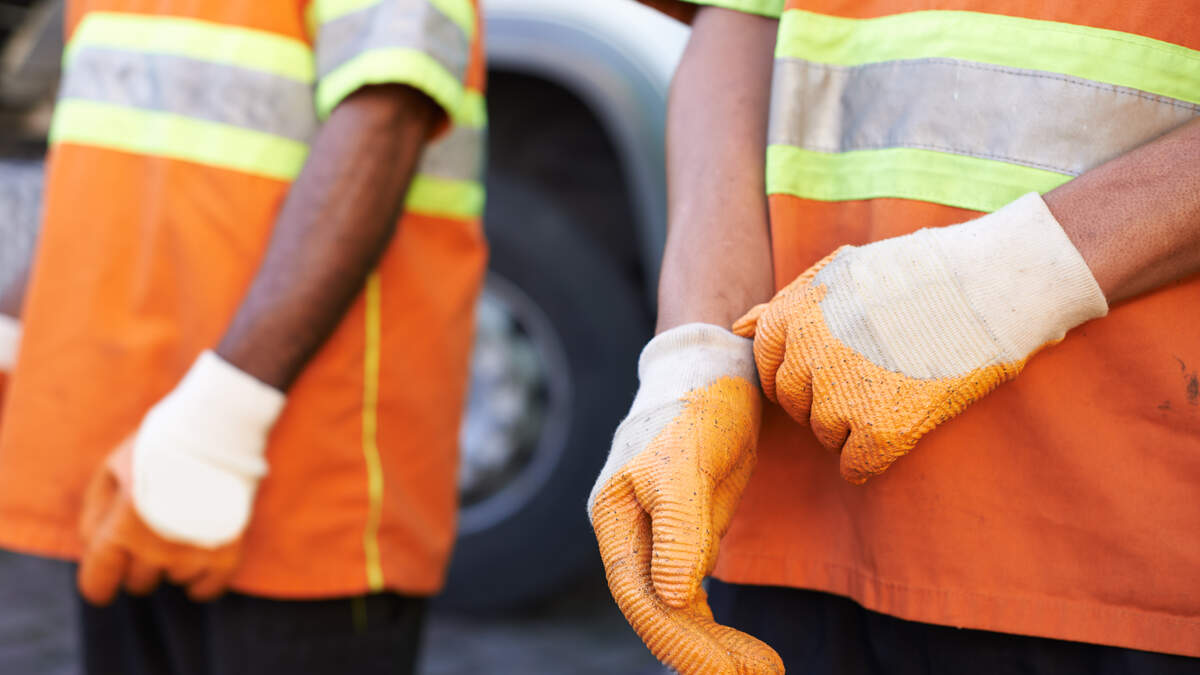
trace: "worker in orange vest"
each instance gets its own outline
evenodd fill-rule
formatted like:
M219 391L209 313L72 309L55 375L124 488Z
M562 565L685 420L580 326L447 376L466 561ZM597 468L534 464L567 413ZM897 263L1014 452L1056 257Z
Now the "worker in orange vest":
M17 551L78 560L85 669L97 673L412 672L425 598L441 587L453 537L457 432L466 383L473 310L483 273L481 154L485 122L481 28L473 0L178 1L81 0L68 3L63 79L53 122L39 245L20 316L22 334L0 430L0 545Z
M1158 3L1134 6L1106 1L704 0L650 3L692 22L691 38L674 80L668 113L669 230L661 277L658 330L639 360L640 389L588 504L612 590L620 609L658 657L682 673L1040 673L1195 673L1200 652L1200 385L1200 13Z

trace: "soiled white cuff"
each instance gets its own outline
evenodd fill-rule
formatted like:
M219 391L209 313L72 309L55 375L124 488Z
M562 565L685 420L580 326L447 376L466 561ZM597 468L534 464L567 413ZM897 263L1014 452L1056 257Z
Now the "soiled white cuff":
M740 337L719 326L700 323L692 323L670 329L653 338L643 349L638 366L640 386L628 415L616 430L610 454L588 500L589 518L598 492L618 470L646 448L668 423L682 412L685 402L684 397L691 391L705 387L723 377L738 377L757 384L752 340Z
M814 283L829 289L820 306L832 335L878 366L916 378L954 377L991 364L1021 362L1043 345L1061 339L1073 326L1106 313L1108 304L1087 265L1038 194L1031 193L995 212L958 225L920 230L911 234L845 250L814 276Z
M21 322L15 318L0 314L0 372L11 372L15 365L18 348L22 332Z
M931 240L955 275L969 304L1000 342L1009 357L1024 357L1047 343L1062 339L1068 330L1088 320L1104 316L1108 311L1107 301L1086 263L1039 194L1029 193L999 210L962 225L932 231Z

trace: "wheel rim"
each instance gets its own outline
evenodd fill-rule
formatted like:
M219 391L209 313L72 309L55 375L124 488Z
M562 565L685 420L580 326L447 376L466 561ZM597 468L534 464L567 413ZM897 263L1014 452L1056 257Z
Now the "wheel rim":
M571 378L562 340L543 310L516 285L491 272L477 306L475 342L471 360L469 397L460 431L459 536L485 530L515 514L537 494L564 453L570 419Z

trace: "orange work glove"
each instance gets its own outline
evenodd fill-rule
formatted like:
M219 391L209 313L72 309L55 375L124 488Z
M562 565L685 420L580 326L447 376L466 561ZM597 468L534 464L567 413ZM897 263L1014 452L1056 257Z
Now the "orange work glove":
M701 581L714 567L720 538L724 535L754 466L761 407L750 342L714 325L691 324L668 330L647 343L639 362L640 387L629 415L617 429L610 455L590 496L588 508L613 597L631 625L656 657L683 675L714 674L744 675L784 673L778 654L757 639L714 622Z
M85 548L78 574L78 585L82 595L94 605L107 605L121 588L134 595L148 594L165 577L171 582L185 587L190 598L199 601L211 599L222 593L239 563L240 537L223 546L207 548L171 541L160 536L145 524L135 509L131 492L132 441L127 441L110 455L93 477L86 492L80 525Z
M1107 312L1107 302L1085 262L1038 194L1032 193L993 213L959 225L921 231L859 247L842 247L797 278L768 303L754 308L734 325L734 333L754 338L754 353L764 394L798 422L809 425L822 446L840 452L841 473L847 481L862 483L910 451L924 435L1020 372L1029 357L1043 346L1060 340L1070 328Z
M209 352L203 353L176 388L149 411L133 439L121 445L97 471L85 495L80 524L84 547L77 580L82 595L93 604L106 605L122 587L132 594L149 593L163 578L185 587L194 600L210 599L223 592L237 566L242 533L249 521L258 481L266 472L265 451L267 436L283 407L285 396Z

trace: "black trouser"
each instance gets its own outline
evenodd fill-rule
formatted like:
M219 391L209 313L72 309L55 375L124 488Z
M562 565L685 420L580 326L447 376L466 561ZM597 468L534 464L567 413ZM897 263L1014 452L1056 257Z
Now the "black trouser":
M425 607L424 599L385 594L315 601L272 600L231 593L209 603L192 603L178 587L164 586L143 599L120 594L111 606L96 609L80 599L84 666L87 675L257 675L283 673L290 675L336 675L413 674Z
M710 603L718 621L751 634L771 645L782 656L788 675L913 675L917 674L974 675L1171 675L1200 673L1200 659L1073 642L932 625L907 621L870 611L848 599L819 592L787 588L726 584L712 579L710 587Z

